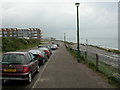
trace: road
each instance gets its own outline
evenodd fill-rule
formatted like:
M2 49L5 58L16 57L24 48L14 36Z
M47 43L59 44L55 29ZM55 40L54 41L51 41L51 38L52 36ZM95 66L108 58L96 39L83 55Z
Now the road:
M62 44L59 49L55 51L49 60L45 65L40 67L40 71L37 75L37 73L34 75L32 83L28 84L27 84L22 81L7 81L5 84L4 82L3 88L113 88L112 86L107 83L107 81L106 81L100 76L84 65L83 64L77 63L76 59L72 56L70 54L66 49L63 43Z
M110 65L114 67L118 67L118 55L112 52L104 51L106 50L99 49L95 47L90 46L86 46L80 45L80 50L83 51L87 51L88 55L92 55L94 57L97 53L99 56L99 60L103 61L105 63ZM78 48L77 47L77 45L75 44L70 46L74 49Z
M81 45L80 46L80 50L89 52L94 53L102 54L113 57L117 56L118 55L112 52L110 52L100 49L90 46L86 46L88 47ZM77 49L77 45L75 44L71 46L73 47L71 48Z

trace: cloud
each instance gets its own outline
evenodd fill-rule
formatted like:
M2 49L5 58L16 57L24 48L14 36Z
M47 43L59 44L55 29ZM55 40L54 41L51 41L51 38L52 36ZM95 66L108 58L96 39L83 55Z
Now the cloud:
M117 14L118 16L117 7L117 3L92 3L90 4L86 3L83 8L81 11L82 12L83 9L83 13L81 13L81 29L82 36L87 37L116 37L118 32L118 18ZM85 8L84 7L87 6L90 11L86 12L88 11L84 11Z
M25 28L36 27L41 28L44 37L48 37L52 36L58 38L58 39L62 39L65 32L68 39L77 37L76 36L76 8L74 2L78 1L76 0L70 0L72 1L66 0L26 0L21 0L23 1L15 0L10 1L4 0L6 1L2 2L2 6L1 8L3 12L2 15L2 21L3 27L10 27ZM97 36L101 37L112 36L116 36L117 30L117 19L118 21L117 14L117 3L111 2L113 3L94 3L96 2L87 3L81 2L81 4L79 8L80 12L80 31L81 37L93 37L91 36L97 37Z

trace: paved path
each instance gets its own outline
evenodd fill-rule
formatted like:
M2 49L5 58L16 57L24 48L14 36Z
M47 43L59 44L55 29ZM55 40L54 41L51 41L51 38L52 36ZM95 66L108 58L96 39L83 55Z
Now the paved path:
M46 65L40 75L36 82L36 84L35 82L32 88L110 88L113 86L111 86L103 79L94 72L85 66L85 65L78 63L77 62L74 57L69 54L69 52L67 52L63 44L62 45L54 54L53 54L51 58L46 64Z

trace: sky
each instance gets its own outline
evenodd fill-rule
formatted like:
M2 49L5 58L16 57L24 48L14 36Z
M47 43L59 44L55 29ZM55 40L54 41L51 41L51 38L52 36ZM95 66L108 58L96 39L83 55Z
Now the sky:
M79 17L80 25L79 23L80 29L80 38L86 39L87 38L108 38L117 37L118 33L118 0L2 0L0 3L0 13L2 13L0 17L0 23L1 21L0 27L3 28L40 28L42 31L42 36L45 37L54 37L54 38L63 40L64 36L64 33L66 33L66 39L72 41L75 39L77 34L76 29L76 8L75 3L78 2L80 3L79 10Z

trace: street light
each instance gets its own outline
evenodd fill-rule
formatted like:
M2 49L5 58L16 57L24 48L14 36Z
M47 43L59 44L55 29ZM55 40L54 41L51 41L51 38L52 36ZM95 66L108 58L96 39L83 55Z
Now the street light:
M81 3L75 3L75 4L77 8L77 61L80 62L80 52L79 47L80 49L79 44L79 15L78 10L79 12L78 8L80 4Z

